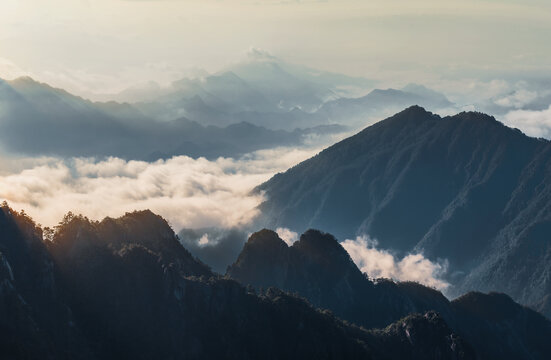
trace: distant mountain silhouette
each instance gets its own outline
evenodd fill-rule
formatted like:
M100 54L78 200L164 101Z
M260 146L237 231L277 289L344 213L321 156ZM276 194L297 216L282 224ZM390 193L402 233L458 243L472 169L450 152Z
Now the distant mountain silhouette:
M287 227L295 231L303 231L311 227L325 229L343 240L363 233L377 239L383 248L391 248L402 252L421 251L431 259L446 258L455 277L449 279L456 285L450 292L456 295L471 289L505 292L524 304L534 304L551 292L550 243L548 236L551 230L551 142L527 137L518 130L509 128L487 115L472 112L441 118L417 106L413 106L326 149L316 156L272 178L256 189L265 193L267 199L260 207L263 215L259 223L269 227Z
M0 357L12 359L127 359L161 359L180 358L203 359L305 359L399 359L403 358L422 359L436 355L440 358L475 359L472 348L456 334L435 314L413 315L385 330L366 330L346 323L326 311L316 310L304 300L273 288L258 293L215 274L183 248L165 220L149 211L134 212L117 219L107 218L100 222L68 214L54 231L45 231L46 240L42 239L42 230L28 217L2 204L0 213Z
M359 271L346 252L333 236L313 230L306 231L290 248L274 231L263 230L251 235L235 263L228 268L228 275L246 285L251 285L258 289L273 286L303 296L316 306L329 309L344 319L365 327L383 327L411 313L425 313L433 309L458 334L472 345L479 358L517 359L522 358L544 359L551 354L551 345L547 340L551 335L551 322L534 311L517 304L506 295L494 293L486 294L471 292L451 302L437 291L412 282L396 283L386 280L372 281ZM395 324L389 326L386 331L392 331Z
M410 84L401 90L393 89L376 89L364 96L359 98L342 98L326 102L317 112L318 115L322 115L327 118L329 122L333 122L349 124L353 123L365 124L367 118L372 118L375 116L383 116L386 114L391 114L413 105L420 105L433 110L449 108L453 105L444 95L420 85Z
M202 73L175 81L166 87L161 87L155 84L145 84L141 94L132 88L113 98L132 102L133 106L152 118L163 120L171 120L182 117L207 125L226 126L230 124L244 121L271 129L292 131L297 128L308 128L320 125L337 124L350 126L356 129L411 105L419 104L434 110L453 107L453 103L448 100L445 95L417 84L410 84L401 89L374 89L375 82L366 78L348 76L288 63L262 51L252 49L249 53L248 59L231 65L216 74Z
M135 106L113 102L103 103L94 103L26 77L7 82L0 80L0 140L3 150L12 153L39 156L58 156L69 157L76 156L97 157L114 156L127 159L152 160L180 155L195 157L217 158L221 156L236 157L252 151L280 146L300 145L306 135L342 132L344 128L337 126L318 126L290 131L272 130L233 118L223 126L203 125L180 116L166 121L155 120L145 115ZM202 103L197 99L198 107Z
M303 143L306 135L323 135L341 133L350 128L355 129L373 121L377 117L414 103L433 105L438 108L452 104L443 95L418 85L410 85L403 90L375 90L361 98L340 98L339 83L364 88L370 81L322 72L313 75L311 69L294 66L274 59L258 60L241 64L219 73L191 79L186 78L176 81L168 88L151 85L138 97L143 99L136 103L93 102L26 77L8 81L0 80L0 141L4 152L35 156L74 156L97 157L114 156L127 159L152 160L179 155L213 158L222 156L236 157L252 151L280 146L297 146Z

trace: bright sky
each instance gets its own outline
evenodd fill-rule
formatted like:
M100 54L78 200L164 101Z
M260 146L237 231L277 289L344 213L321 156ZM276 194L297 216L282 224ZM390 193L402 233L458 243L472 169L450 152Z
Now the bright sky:
M424 1L402 0L329 0L325 1L211 0L0 0L0 77L9 78L23 74L28 74L53 84L75 91L112 92L132 83L149 80L168 81L183 75L191 68L203 68L212 72L241 59L250 47L261 48L289 61L324 69L373 78L382 74L392 75L401 72L438 73L499 71L538 72L551 70L551 0L430 0Z

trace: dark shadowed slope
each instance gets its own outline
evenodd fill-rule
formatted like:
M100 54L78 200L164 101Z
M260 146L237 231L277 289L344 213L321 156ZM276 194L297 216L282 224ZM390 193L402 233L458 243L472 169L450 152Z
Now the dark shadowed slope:
M471 292L451 302L437 291L415 283L395 283L387 280L374 282L359 271L346 252L333 236L313 230L306 231L296 243L289 247L273 231L263 230L251 235L238 259L228 270L228 275L244 284L249 284L257 288L274 286L303 296L318 307L331 309L337 316L366 327L381 327L396 321L413 312L423 313L434 309L454 331L470 343L481 359L517 359L521 358L546 359L551 355L551 345L548 340L551 336L551 323L540 314L516 303L504 294L485 294ZM392 332L398 326L407 327L403 320L389 326L385 331ZM432 315L426 314L425 318L433 319Z
M461 337L451 331L446 323L436 312L431 311L423 314L412 314L395 322L384 329L370 331L372 336L371 341L377 344L377 347L388 349L384 356L390 358L403 358L446 359L459 359L463 357L470 358L482 358L476 354L470 345L466 343ZM409 352L404 352L404 348L408 348ZM451 348L454 352L449 352Z
M548 235L551 224L551 145L548 141L527 137L519 131L505 126L489 116L478 113L465 113L443 118L414 106L326 149L316 156L273 178L257 188L266 193L267 199L261 206L263 224L271 227L284 226L300 232L310 227L323 228L343 239L350 238L359 233L378 239L382 247L406 252L415 249L424 251L430 258L449 258L452 271L472 272L460 290L473 289L502 291L525 303L534 303L551 291L551 246Z
M165 220L149 211L134 212L117 219L108 218L98 223L79 216L68 215L48 237L51 241L43 242L40 229L28 218L2 205L0 213L0 329L0 357L14 359L65 359L69 358L98 359L306 359L399 359L405 356L416 359L428 358L437 349L441 358L474 359L471 348L447 327L429 317L403 320L416 336L412 341L404 342L405 331L369 331L347 324L327 311L316 310L303 299L289 295L273 288L257 295L252 289L247 290L235 281L218 277L184 249Z
M2 205L0 211L0 357L8 359L59 359L64 358L85 359L90 358L90 350L85 339L80 333L70 309L64 301L54 270L54 263L42 239L42 233L30 218Z
M428 310L437 310L444 313L448 306L448 301L441 293L414 283L402 283L396 284L390 281L382 281L374 283L361 273L348 254L332 235L310 230L303 234L299 240L289 247L274 231L263 230L251 235L235 263L228 268L228 275L246 285L250 284L257 288L274 286L290 292L295 292L305 297L314 305L318 307L331 309L336 315L369 328L376 327L383 327L413 312L422 312ZM414 296L418 291L420 296Z

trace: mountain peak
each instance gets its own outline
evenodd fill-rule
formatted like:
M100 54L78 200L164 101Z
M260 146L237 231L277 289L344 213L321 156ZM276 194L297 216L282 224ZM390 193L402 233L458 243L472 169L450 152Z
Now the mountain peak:
M447 118L450 118L471 121L485 121L498 123L500 122L494 118L496 117L481 112L475 111L464 111L452 116Z
M413 105L409 107L394 115L392 118L414 118L412 117L419 118L440 118L440 116L436 115L422 107L418 105Z
M313 229L308 229L305 233L301 235L299 240L293 244L294 248L310 255L327 257L337 255L342 256L347 254L338 241L333 235Z
M238 279L244 284L252 284L257 287L268 287L274 284L279 287L285 282L286 272L282 267L287 267L289 258L289 248L285 242L280 238L275 231L264 229L251 235L245 244L235 263L228 267L227 274L234 278Z
M29 76L20 76L10 81L10 82L15 83L27 83L40 84L40 83L31 77Z
M275 248L288 247L287 245L279 236L275 231L267 229L263 229L259 231L252 234L247 241L245 246L249 245L250 246L260 246L264 247Z
M211 272L206 265L195 259L179 242L174 232L166 220L148 210L130 212L116 219L107 217L100 222L92 221L80 215L75 216L71 214L65 217L54 237L52 244L53 254L63 261L72 261L77 260L84 256L89 257L100 257L107 253L118 253L123 254L130 249L140 249L150 253L165 264L172 264L188 275L211 275Z
M521 306L513 301L509 296L503 293L491 292L487 294L476 291L472 291L459 297L452 302L457 308L477 314L481 317L494 320L501 320L505 316L512 316L518 312L521 308Z
M530 201L544 201L540 191L547 188L535 188L540 183L547 183L547 174L549 144L526 136L504 125L491 116L477 112L465 112L443 118L415 105L364 129L357 134L345 139L256 188L265 191L267 200L260 205L262 226L283 227L301 230L311 227L322 228L341 239L352 239L359 233L365 233L380 240L382 246L405 252L421 248L429 259L448 258L450 266L464 272L473 264L473 256L489 249L494 241L511 241L508 234L519 233L524 238L538 236L536 232L521 232L512 221L526 210L533 214L524 223L529 224L540 216Z
M30 88L35 89L33 88L55 89L49 85L45 83L40 82L29 76L22 76L9 81L7 82L12 86L17 89L26 89ZM57 89L55 90L59 90L61 89Z

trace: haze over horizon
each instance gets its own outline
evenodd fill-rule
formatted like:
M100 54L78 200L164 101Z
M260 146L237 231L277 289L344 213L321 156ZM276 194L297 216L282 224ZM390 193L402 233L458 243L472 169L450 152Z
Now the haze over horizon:
M481 1L380 1L282 1L112 0L82 1L52 0L45 6L39 0L4 0L0 5L0 79L26 75L87 97L118 92L127 87L152 81L165 85L202 69L214 73L243 60L252 49L260 49L292 63L305 64L313 68L377 80L383 86L395 86L415 82L434 85L440 90L457 88L460 82L466 88L476 86L476 82L536 80L549 71L551 25L548 20L551 13L550 2L537 0Z

